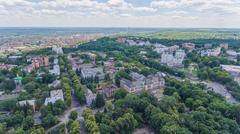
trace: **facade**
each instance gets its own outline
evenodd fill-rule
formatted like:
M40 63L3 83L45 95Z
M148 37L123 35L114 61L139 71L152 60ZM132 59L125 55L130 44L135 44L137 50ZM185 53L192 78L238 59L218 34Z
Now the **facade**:
M50 91L50 97L46 98L44 104L44 105L48 105L50 103L54 104L57 100L61 100L64 101L63 92L62 90L54 90Z
M180 67L184 65L182 63L186 55L185 51L180 49L176 51L174 56L173 53L166 53L166 52L161 55L161 60L160 62L164 64L166 64L171 67Z
M32 60L32 66L37 69L38 68L41 66L48 66L49 64L49 58L46 56L40 56L32 58L31 62Z
M85 94L86 98L86 102L87 106L91 106L91 105L93 101L94 99L95 101L96 96L97 95L93 94L91 90L87 89L86 93Z
M184 43L183 45L182 43L182 48L184 48L190 50L196 49L195 48L196 45L193 43Z
M17 65L7 64L0 64L0 70L11 70L16 67L17 67Z
M35 112L36 108L36 100L25 100L17 102L17 105L21 107L27 106L27 105L31 106L33 111Z
M222 43L221 42L220 47L226 49L227 50L229 46L228 43Z
M133 93L137 93L144 90L148 91L159 90L164 88L165 82L165 81L161 73L160 72L155 74L156 75L150 75L146 77L140 74L133 72L131 72L130 75L132 79L133 80L128 80L123 78L120 82L120 87L126 89L128 92Z
M108 74L114 74L116 71L115 63L114 62L114 58L109 58L109 60L105 62L103 62L104 67L104 71Z
M59 55L62 55L63 53L62 47L58 47L54 46L52 49L52 51Z
M157 47L153 50L160 54L165 53L172 53L180 48L178 47L180 46L176 45L168 47L167 47L163 45L154 46Z
M201 56L219 56L221 52L221 47L216 47L218 48L212 49L202 50L201 52Z
M86 78L97 77L100 79L98 80L103 80L105 76L103 72L103 68L99 67L100 68L85 68L81 69L81 77Z

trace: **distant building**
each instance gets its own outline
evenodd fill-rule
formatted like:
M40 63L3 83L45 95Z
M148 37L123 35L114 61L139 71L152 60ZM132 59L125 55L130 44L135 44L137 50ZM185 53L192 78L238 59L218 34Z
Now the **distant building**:
M22 58L22 56L10 56L9 55L8 60L14 62Z
M203 46L206 48L210 48L214 45L208 43Z
M218 48L204 50L201 51L201 56L219 56L221 53L221 47L216 47Z
M46 56L39 56L32 58L32 64L35 69L39 68L41 66L48 66L49 64L49 58Z
M17 65L7 64L0 64L0 70L11 70L16 67L17 67Z
M160 54L165 53L172 53L180 48L178 47L180 46L176 45L168 47L167 47L163 45L154 46L157 47L153 50Z
M222 43L221 42L220 47L226 49L227 50L229 46L228 43Z
M195 48L196 45L193 43L184 43L183 45L182 43L182 48L184 48L190 50L196 49Z
M59 55L62 55L63 53L63 51L62 47L58 47L54 46L52 49L52 51Z
M44 105L48 105L50 103L54 104L57 100L61 100L64 101L63 92L62 90L54 90L50 91L50 97L46 98L44 104Z

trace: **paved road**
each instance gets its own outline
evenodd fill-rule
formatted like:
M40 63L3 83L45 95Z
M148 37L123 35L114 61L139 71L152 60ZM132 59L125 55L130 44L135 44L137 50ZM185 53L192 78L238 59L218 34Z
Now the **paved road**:
M239 103L240 102L236 100L229 92L226 88L226 87L218 83L214 82L203 82L206 86L207 84L208 89L215 92L216 93L217 93L223 96L224 98L225 96L225 98L228 103L233 103L231 104L235 103Z
M226 102L233 104L236 103L240 103L239 101L234 98L226 88L226 87L216 82L202 81L197 80L195 79L187 78L186 80L188 80L192 83L196 84L197 83L202 83L206 85L208 89L209 90L210 90L223 96L224 97L225 97ZM169 76L176 79L180 81L184 81L185 79L180 78L175 76L169 75L167 76Z

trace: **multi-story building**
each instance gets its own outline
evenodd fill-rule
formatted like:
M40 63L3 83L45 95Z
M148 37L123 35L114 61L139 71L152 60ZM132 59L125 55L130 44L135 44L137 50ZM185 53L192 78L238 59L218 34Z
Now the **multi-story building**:
M160 54L165 53L172 53L180 48L178 47L180 46L176 45L168 47L164 46L165 45L157 44L159 45L154 45L155 47L154 51L155 51Z
M16 67L17 67L17 65L7 64L0 64L0 70L11 70Z
M87 106L91 106L91 105L93 101L94 99L95 101L96 96L97 95L93 94L91 90L87 89L87 91L85 93L86 98L86 102Z
M176 51L174 56L173 53L166 52L161 55L161 63L166 64L171 67L181 67L183 64L182 63L186 55L185 51L180 49Z
M100 79L98 80L103 80L105 76L103 72L103 68L99 67L97 68L85 68L81 69L81 77L84 78L98 77Z
M50 103L54 104L57 100L61 100L64 101L63 92L62 90L54 90L50 91L50 97L46 98L44 104L44 105L48 105Z
M182 43L182 48L184 48L190 50L196 49L195 48L196 45L193 43L184 43L183 45Z
M120 87L126 89L128 92L133 93L137 93L143 90L150 91L163 89L165 84L165 81L161 73L157 73L154 75L150 75L146 77L140 74L133 72L132 73L131 71L130 76L132 79L132 80L125 79L121 79L120 83Z
M35 69L39 68L41 66L48 66L49 64L49 58L46 56L36 56L38 57L34 57L31 59L32 65Z
M201 51L201 56L219 56L221 52L221 47L216 47L218 48L204 50Z

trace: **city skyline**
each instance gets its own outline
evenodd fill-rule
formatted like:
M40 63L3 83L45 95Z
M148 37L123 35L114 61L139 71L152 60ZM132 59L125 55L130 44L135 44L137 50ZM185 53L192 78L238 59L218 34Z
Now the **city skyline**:
M142 1L130 0L50 0L46 1L42 0L12 0L10 1L0 0L0 15L1 19L0 23L0 27L162 27L185 28L240 28L240 1L236 0L162 0L146 0Z

